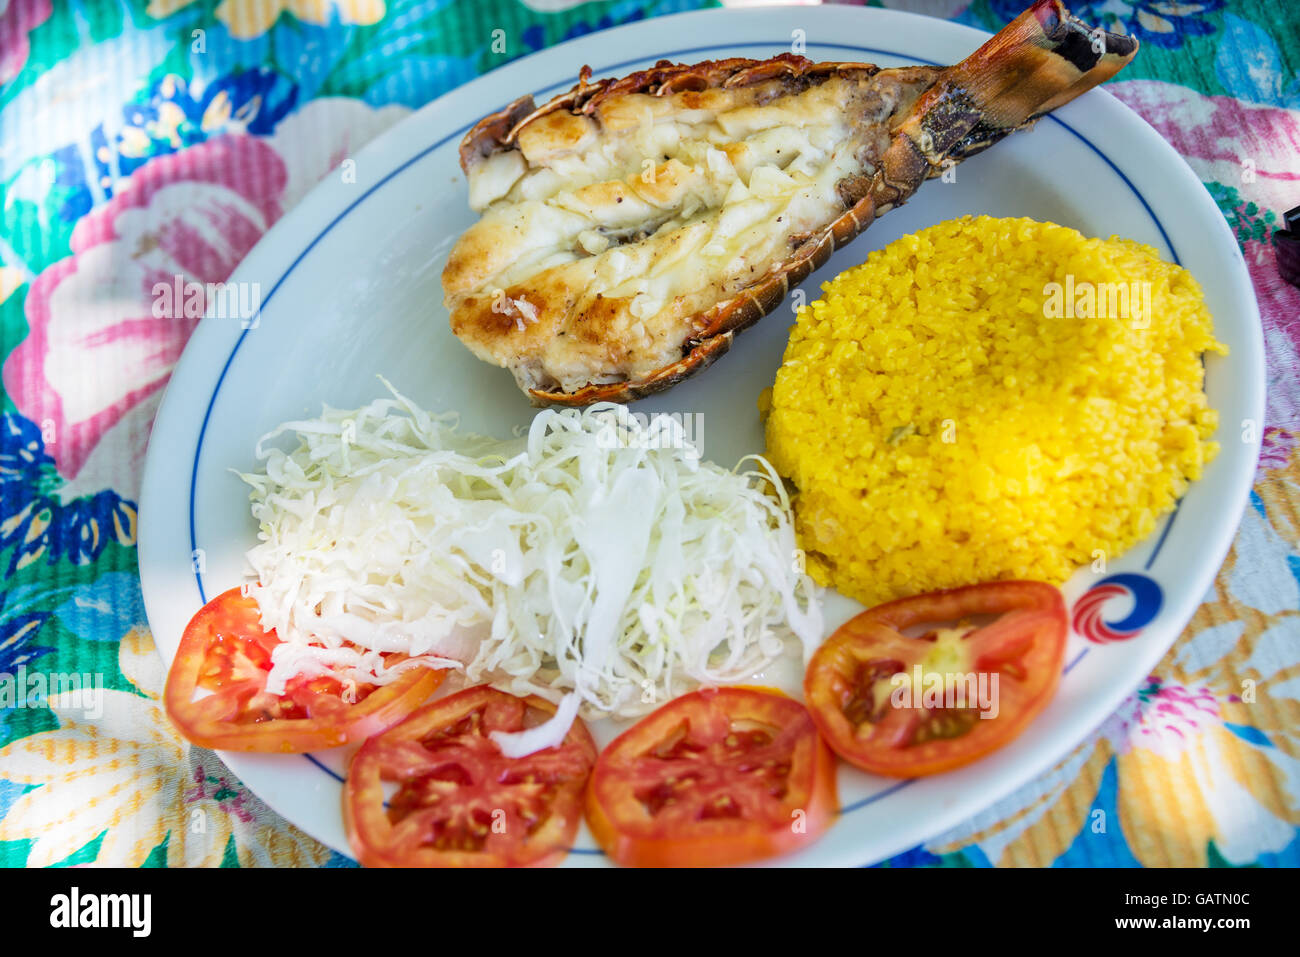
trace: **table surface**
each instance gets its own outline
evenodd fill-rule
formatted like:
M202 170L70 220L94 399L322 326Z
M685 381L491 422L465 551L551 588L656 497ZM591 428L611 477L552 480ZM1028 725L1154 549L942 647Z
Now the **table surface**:
M170 727L158 701L165 673L148 629L140 595L136 547L136 505L150 422L194 320L153 319L149 292L158 273L206 283L224 280L260 235L344 157L415 108L510 59L594 30L708 4L693 0L0 0L0 327L4 402L0 455L0 865L238 866L351 864L270 812L211 752L187 745ZM1300 290L1279 280L1270 238L1285 210L1300 203L1300 4L1248 0L1075 0L1071 9L1086 21L1140 37L1143 52L1109 89L1171 142L1202 180L1238 237L1258 295L1268 356L1268 403L1260 468L1234 547L1188 628L1140 690L1058 766L974 819L888 862L892 866L1300 866ZM1024 0L892 0L887 4L995 30L1020 11ZM103 712L93 717L59 699L4 700L4 687L37 689L53 675L103 674Z

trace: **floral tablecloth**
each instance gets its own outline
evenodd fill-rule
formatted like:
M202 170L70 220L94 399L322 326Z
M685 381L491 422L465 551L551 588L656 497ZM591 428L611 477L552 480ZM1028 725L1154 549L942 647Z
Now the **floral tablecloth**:
M0 0L0 326L4 402L0 449L0 865L341 865L350 863L273 814L208 751L191 747L171 730L159 703L164 671L146 623L136 569L136 505L146 444L163 386L197 318L153 314L150 291L158 280L223 281L263 233L345 157L414 108L511 59L593 30L702 5L696 0ZM1270 237L1284 210L1300 204L1300 5L1274 0L1076 0L1070 7L1085 20L1140 37L1143 53L1108 89L1149 121L1192 165L1237 235L1258 294L1268 354L1268 408L1256 485L1232 552L1188 629L1139 691L1059 766L966 824L892 860L890 865L1299 865L1300 843L1300 290L1279 281ZM996 30L1022 8L1023 0L892 0L888 4ZM79 674L104 676L102 708L82 708L65 680Z

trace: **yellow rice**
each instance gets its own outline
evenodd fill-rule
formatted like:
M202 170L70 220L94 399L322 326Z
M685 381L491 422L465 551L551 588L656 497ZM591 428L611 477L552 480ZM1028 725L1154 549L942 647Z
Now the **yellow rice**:
M825 285L823 298L801 308L769 401L766 454L795 488L796 528L812 577L866 603L953 586L1011 577L1063 582L1077 566L1111 560L1149 534L1215 454L1216 413L1205 402L1201 353L1227 353L1213 337L1211 318L1193 276L1133 241L1088 239L1070 228L1026 219L962 218L902 238ZM1075 318L1047 318L1052 283L1065 285L1070 276L1077 297L1089 282L1096 295L1093 312L1125 314L1087 317L1087 301L1076 299ZM1125 310L1104 298L1107 283L1149 282L1151 314L1144 322L1136 297Z

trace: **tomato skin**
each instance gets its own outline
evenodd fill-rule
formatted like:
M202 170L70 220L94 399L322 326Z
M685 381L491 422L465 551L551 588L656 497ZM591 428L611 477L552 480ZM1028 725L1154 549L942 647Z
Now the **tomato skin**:
M164 705L173 724L191 743L214 749L270 753L301 753L331 748L362 740L398 721L438 689L446 672L424 668L408 670L386 686L359 688L355 704L340 698L340 684L332 679L292 680L282 697L264 693L271 652L281 639L261 627L257 601L237 586L210 600L187 625L164 688ZM193 700L199 688L216 692L208 697ZM280 710L292 716L276 717Z
M486 735L491 730L516 731L524 728L528 717L549 718L556 707L537 696L522 698L480 685L433 701L381 734L367 741L350 760L343 795L343 817L350 844L359 862L368 867L534 867L558 865L567 855L582 817L582 792L597 755L596 745L583 722L577 717L562 744L518 759L505 758ZM400 789L386 804L383 781L397 781ZM501 815L502 832L495 832L496 813ZM485 832L477 836L472 829L477 824Z
M1063 597L1057 588L1042 582L1005 581L962 587L901 599L868 609L844 624L814 653L805 675L805 696L815 722L831 748L843 759L866 772L908 779L938 773L966 765L1004 746L1024 731L1054 696L1061 677L1069 628ZM916 728L934 714L927 710L893 707L860 721L861 711L852 713L869 696L864 684L907 672L926 655L927 642L901 634L906 628L982 615L999 615L998 619L967 634L969 673L998 673L998 715L988 720L976 715L960 733L917 741Z
M730 687L696 691L679 697L628 729L604 750L592 774L586 797L587 822L598 843L615 862L624 866L655 867L733 866L799 850L809 846L830 826L838 810L835 758L818 734L805 708L795 700L767 690ZM788 757L787 793L779 799L764 801L767 813L682 822L659 821L636 791L636 783L661 787L664 769L654 766L652 753L671 740L683 721L690 723L683 741L686 756L697 743L713 749L735 728L754 723L776 729L780 752ZM724 799L751 806L743 779L744 755L734 763L714 762L704 775ZM690 789L681 798L690 816L696 811ZM681 765L687 776L699 767L689 760ZM751 753L763 757L765 745L759 744Z

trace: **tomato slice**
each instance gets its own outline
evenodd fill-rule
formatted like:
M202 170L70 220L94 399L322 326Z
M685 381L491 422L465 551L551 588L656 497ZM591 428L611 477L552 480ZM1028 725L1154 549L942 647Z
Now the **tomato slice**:
M845 760L866 771L896 777L914 777L946 771L972 762L1015 739L1052 699L1062 672L1068 628L1065 605L1059 589L1040 582L1010 581L969 586L892 601L863 612L842 626L815 652L805 675L805 696L814 719L829 745ZM904 630L956 621L957 627L931 629L916 637L905 637ZM978 628L964 620L979 616L997 616Z
M283 695L268 694L265 689L273 648L281 642L275 632L263 630L256 600L235 587L211 599L188 623L167 680L163 699L171 720L188 740L203 747L241 751L296 753L325 749L364 739L393 724L422 703L441 684L445 671L420 668L409 670L384 686L362 685L355 689L355 701L344 700L345 685L335 678L299 676L288 681ZM196 700L198 690L212 692Z
M788 697L764 690L735 687L693 692L673 700L620 735L602 752L588 787L586 818L599 844L616 863L632 866L728 866L796 850L810 845L829 825L837 809L835 763L804 706Z
M505 757L489 736L492 731L514 732L541 724L555 713L555 706L538 697L522 698L481 685L435 701L361 746L349 765L344 794L344 819L350 843L362 865L398 867L539 866L556 864L567 855L581 818L583 789L596 758L596 746L581 719L576 719L562 744L515 759ZM385 802L384 783L396 784L396 792Z

